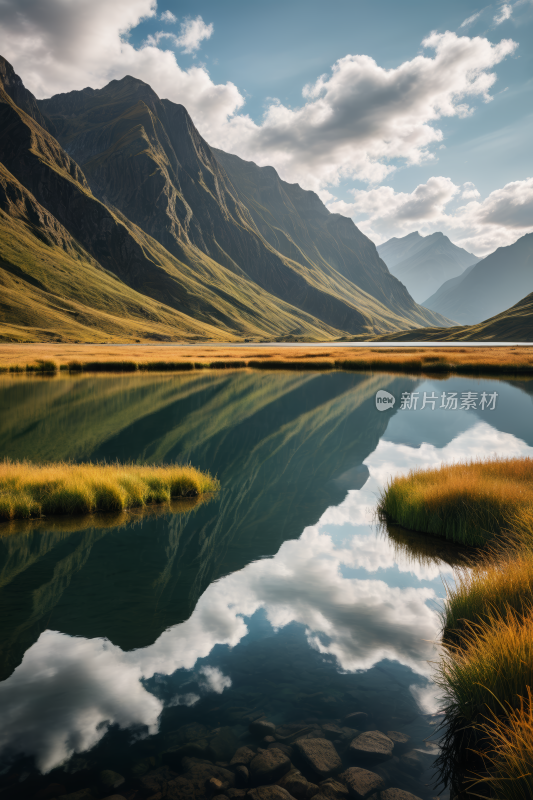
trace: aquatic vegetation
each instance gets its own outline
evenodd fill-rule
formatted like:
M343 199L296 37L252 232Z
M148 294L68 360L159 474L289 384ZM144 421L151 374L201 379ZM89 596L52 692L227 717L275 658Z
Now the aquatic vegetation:
M463 791L478 797L483 785L488 785L493 796L506 800L531 797L533 782L531 763L533 748L533 711L531 705L533 672L533 460L526 458L479 461L446 465L437 469L416 470L392 480L382 494L378 511L385 519L392 518L405 526L481 548L470 557L467 569L458 569L453 588L448 587L443 614L443 652L438 666L437 679L445 696L445 718L438 766L441 780L458 793Z
M407 475L394 478L383 491L379 503L379 512L407 528L437 535L467 546L482 546L501 535L510 516L528 510L533 510L533 460L529 458L515 458L472 461L446 465L433 469L414 469Z
M16 462L6 460L0 464L0 520L26 519L56 514L75 515L142 507L154 503L168 503L174 497L189 497L215 491L219 488L219 482L208 473L200 471L189 465L144 466L135 464L73 463L34 464L26 461Z
M143 344L131 344L119 347L66 344L2 344L0 348L0 372L16 372L33 371L37 360L49 362L54 358L61 369L73 371L179 371L204 368L239 368L250 367L264 369L368 370L431 375L436 378L442 378L452 373L471 374L476 376L505 374L519 377L533 374L533 347L482 348L470 347L398 347L384 348L319 346L308 348L297 345L261 347L246 345L234 350L206 345L155 347Z

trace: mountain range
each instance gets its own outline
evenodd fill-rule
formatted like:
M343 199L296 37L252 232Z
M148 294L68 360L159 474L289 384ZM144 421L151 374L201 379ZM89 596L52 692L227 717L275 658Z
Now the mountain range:
M478 262L479 258L454 244L440 231L424 237L415 231L402 238L392 238L377 247L378 253L387 265L391 273L405 285L416 302L426 305L426 299L435 293L444 282L458 277L464 274L465 269Z
M450 325L450 319L417 304L403 285L389 271L372 242L349 219L329 212L315 193L282 181L272 167L260 167L212 148L201 138L184 106L160 99L147 84L129 76L96 90L89 88L37 101L8 63L0 57L0 284L2 288L0 338L13 341L92 341L292 339L330 340L347 336L371 336L405 328Z
M506 309L511 309L533 291L533 234L526 234L511 245L499 248L491 254L468 269L459 277L446 282L430 297L424 303L427 307L449 316L466 326L476 324L500 314Z

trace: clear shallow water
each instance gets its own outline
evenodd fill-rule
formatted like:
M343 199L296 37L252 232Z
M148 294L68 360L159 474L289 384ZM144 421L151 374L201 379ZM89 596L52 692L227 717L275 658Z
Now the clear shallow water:
M70 791L93 786L105 798L98 776L102 769L115 769L127 779L118 792L137 798L142 773L164 765L184 771L183 755L226 764L238 745L267 746L248 732L250 721L262 715L278 726L298 722L310 735L331 738L346 767L352 765L345 715L361 710L369 716L361 728L405 732L418 761L401 755L369 769L380 772L389 785L406 789L425 800L438 795L430 788L439 702L432 680L444 579L452 581L458 552L426 537L377 530L372 521L378 493L390 476L417 466L486 455L533 454L532 383L456 378L437 382L381 374L225 372L174 376L108 376L47 379L5 378L0 381L0 456L36 459L187 461L218 474L224 487L218 497L183 514L155 514L118 526L87 523L22 525L20 532L0 538L0 756L5 797L32 797L52 782ZM495 411L400 410L402 392L498 392ZM378 412L373 397L383 388L399 399L392 411ZM321 779L292 751L290 758L316 784Z

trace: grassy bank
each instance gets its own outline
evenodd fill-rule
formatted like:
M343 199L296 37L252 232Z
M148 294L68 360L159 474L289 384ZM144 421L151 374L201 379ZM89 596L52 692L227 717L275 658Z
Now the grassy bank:
M307 348L296 345L288 347L259 347L251 345L237 348L216 347L207 345L158 347L139 344L121 347L86 345L44 344L0 344L0 372L30 372L53 373L58 371L81 372L115 371L120 372L155 371L178 371L211 368L302 369L325 370L335 369L403 372L445 376L451 373L478 375L506 374L513 375L533 375L533 347L480 348L394 347L387 348L328 346Z
M510 517L533 507L533 460L526 458L501 459L445 465L436 469L413 469L408 475L396 478L390 482L382 494L379 504L379 511L408 529L434 534L466 546L482 546L498 536Z
M59 463L39 465L28 462L14 462L6 460L0 464L0 520L28 519L51 515L77 515L98 512L115 512L130 508L141 508L151 504L169 503L173 497L193 497L219 489L219 482L206 473L189 466L170 465L158 466L143 466L132 464L81 464Z
M443 652L438 669L438 680L446 699L446 718L439 765L443 780L450 783L454 792L469 797L480 796L511 800L533 798L533 712L531 691L533 681L533 461L523 458L458 464L425 471L417 470L391 481L380 499L380 513L404 525L462 543L476 546L467 569L457 571L455 585L448 589L443 615Z

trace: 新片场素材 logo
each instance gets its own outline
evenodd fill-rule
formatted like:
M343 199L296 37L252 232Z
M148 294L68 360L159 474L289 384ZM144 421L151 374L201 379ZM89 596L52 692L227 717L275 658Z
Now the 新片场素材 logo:
M378 390L375 397L376 407L379 411L385 411L393 408L395 401L395 397L391 394L384 390Z

